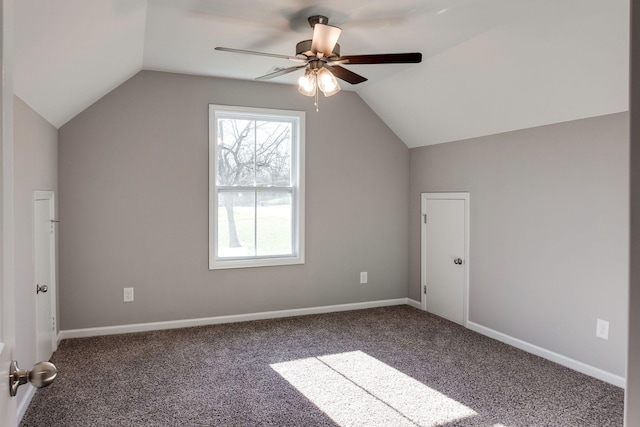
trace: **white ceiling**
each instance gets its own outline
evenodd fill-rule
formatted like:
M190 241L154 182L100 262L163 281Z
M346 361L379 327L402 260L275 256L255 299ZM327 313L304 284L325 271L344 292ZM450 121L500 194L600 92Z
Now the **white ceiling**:
M305 19L312 14L324 14L343 29L339 42L344 54L423 52L422 64L344 66L369 78L368 82L352 87L345 82L342 89L355 90L410 148L628 110L629 0L393 0L343 0L331 1L285 0L20 0L15 4L15 93L57 128L142 69L246 79L252 79L273 69L293 65L287 60L214 51L215 45L293 55L297 41L311 38L312 31ZM297 72L272 80L273 84L294 84Z

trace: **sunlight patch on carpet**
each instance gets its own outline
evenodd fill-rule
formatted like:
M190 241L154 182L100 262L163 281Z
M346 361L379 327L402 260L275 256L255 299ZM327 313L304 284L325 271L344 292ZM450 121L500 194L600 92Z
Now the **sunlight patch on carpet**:
M356 351L273 364L269 365L340 426L410 426L433 427L477 415L473 410L361 351Z

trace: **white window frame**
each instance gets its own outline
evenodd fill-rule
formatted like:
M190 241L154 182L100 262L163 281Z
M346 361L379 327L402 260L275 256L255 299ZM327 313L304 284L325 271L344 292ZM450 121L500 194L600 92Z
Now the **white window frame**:
M301 111L284 110L209 104L209 270L221 269L259 267L304 264L304 235L305 227L304 223L305 177L304 169L305 161L305 113ZM220 258L217 253L217 216L218 208L217 163L217 117L221 114L230 114L247 117L252 119L285 118L294 120L294 130L298 138L293 138L291 166L292 180L292 236L293 254L285 256L257 256L230 258L228 257ZM241 190L247 187L237 187ZM265 187L266 191L271 187Z

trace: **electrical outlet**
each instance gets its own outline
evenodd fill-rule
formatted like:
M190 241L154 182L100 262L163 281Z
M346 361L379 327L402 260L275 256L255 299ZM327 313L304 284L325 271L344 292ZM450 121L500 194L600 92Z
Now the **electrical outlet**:
M134 288L124 288L124 302L133 302L134 300Z
M597 319L596 332L596 336L601 339L608 340L609 328L609 322L601 319Z
M360 282L361 284L365 284L368 283L368 276L367 272L360 272Z

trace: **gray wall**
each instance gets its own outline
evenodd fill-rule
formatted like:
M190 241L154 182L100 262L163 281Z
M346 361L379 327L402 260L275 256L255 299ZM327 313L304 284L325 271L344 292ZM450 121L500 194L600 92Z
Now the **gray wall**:
M36 361L36 331L35 316L36 308L33 206L33 190L57 190L57 129L25 104L20 98L14 96L14 144L15 196L14 200L15 218L15 264L16 302L20 307L16 312L16 358L22 367L31 367ZM22 399L27 388L22 386L19 390L18 399Z
M630 63L631 67L630 78L630 168L631 172L630 183L630 220L630 282L629 305L629 345L626 397L625 408L626 412L625 427L640 427L640 78L638 78L640 71L640 6L632 0L631 5L631 48Z
M343 92L333 98L320 98L320 112L316 112L311 98L301 96L293 86L142 71L59 129L60 207L60 315L61 330L217 316L407 297L407 275L409 150L355 93ZM306 110L306 261L305 265L208 271L208 177L208 103ZM123 303L123 287L135 287L135 303ZM359 271L369 272L369 285L359 285Z
M629 171L628 164L628 113L612 115L570 122L445 144L412 149L410 157L409 297L420 301L420 192L468 191L471 195L470 302L469 320L473 322L620 376L625 376L627 328ZM609 341L595 337L596 318L610 321Z

